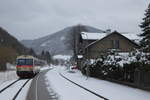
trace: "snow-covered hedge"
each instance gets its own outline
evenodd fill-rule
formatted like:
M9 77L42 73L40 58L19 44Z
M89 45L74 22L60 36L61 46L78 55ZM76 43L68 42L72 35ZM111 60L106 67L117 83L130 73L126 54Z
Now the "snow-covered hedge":
M134 79L134 74L135 70L148 71L150 71L150 54L141 52L137 50L134 51L129 53L111 53L107 56L103 56L97 59L96 60L92 59L91 60L86 62L85 67L82 68L84 68L89 67L90 73L91 76L98 77L107 77L122 80L125 78L127 80L133 81ZM85 74L86 69L83 69Z
M146 64L150 64L150 56L149 58L150 55L148 53L144 53L137 50L134 51L129 53L116 53L112 55L108 55L105 60L104 63L104 65L112 65L119 66L123 67L125 63L126 64L130 64L134 62L139 62L143 63L144 62Z

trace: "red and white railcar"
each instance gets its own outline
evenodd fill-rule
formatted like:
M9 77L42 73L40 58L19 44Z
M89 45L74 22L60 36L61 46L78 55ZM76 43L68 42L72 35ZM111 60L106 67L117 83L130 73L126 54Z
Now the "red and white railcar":
M34 76L38 73L39 73L41 64L41 61L38 59L32 56L28 55L23 55L18 57L17 56L16 65L17 63L16 67L16 71L17 75L21 78L30 78Z

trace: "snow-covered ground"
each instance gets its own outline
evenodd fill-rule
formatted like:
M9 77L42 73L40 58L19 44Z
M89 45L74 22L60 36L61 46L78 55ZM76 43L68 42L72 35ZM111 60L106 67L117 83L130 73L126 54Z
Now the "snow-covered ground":
M0 85L5 82L8 81L14 80L19 78L17 76L16 74L16 71L6 71L4 72L0 72Z
M12 100L14 96L15 96L18 91L27 80L28 79L23 79L25 80L21 80L16 83L10 87L6 90L1 93L0 94L0 99L3 100ZM31 79L22 90L19 94L17 98L15 99L18 100L26 100L26 98L28 91L29 88L31 83ZM6 84L2 84L1 87L2 88L3 87L4 89L5 85ZM8 84L12 82L6 82Z
M42 67L41 66L40 71L41 71L49 69L51 69L55 66L51 65L46 65Z
M59 69L55 68L51 70L46 74L46 80L50 81L49 82L50 88L53 88L51 89L47 88L49 89L47 90L53 90L53 92L57 93L58 98L60 99L58 100L104 100L102 99L101 99L90 93L71 83L63 78L59 75L58 70ZM48 91L50 92L52 91Z
M25 86L22 90L21 92L16 99L17 100L26 100L27 95L32 81L31 79Z
M16 69L15 65L13 65L9 63L6 64L8 70L6 71L0 71L0 85L3 83L9 81L7 82L18 79L18 75L17 77L16 72L15 67Z
M12 83L13 82L18 79L17 74L16 76L16 71L6 71L4 72L0 72L0 90L1 90L5 87ZM27 79L23 80L22 80L16 83L12 86L6 90L4 92L0 93L0 100L12 100L12 98L15 94L20 88L26 80ZM26 100L26 97L32 81L32 78L25 86L19 94L17 98L15 99L18 100ZM41 69L41 71L46 70L54 67L51 66L51 67L47 65L45 67L44 65Z
M150 100L150 92L134 88L133 88L126 86L121 85L102 80L89 77L87 80L87 77L82 75L79 70L74 73L70 73L63 68L65 67L58 66L60 67L55 67L54 69L49 71L46 75L46 77L49 81L49 83L53 89L59 96L61 99L62 100L99 100L99 98L98 98L92 94L80 88L66 80L59 75L59 72L69 79L86 88L93 91L102 96L111 100Z
M14 71L10 71L0 72L0 90L2 90L2 89L10 84L19 78L16 74L16 73L15 69ZM24 82L24 80L19 82L18 83L13 85L11 88L1 93L0 94L0 100L12 100L12 98L15 94L17 90L18 91ZM28 91L29 88L31 83L31 79L22 90L18 97L17 96L16 100L26 100L26 98Z

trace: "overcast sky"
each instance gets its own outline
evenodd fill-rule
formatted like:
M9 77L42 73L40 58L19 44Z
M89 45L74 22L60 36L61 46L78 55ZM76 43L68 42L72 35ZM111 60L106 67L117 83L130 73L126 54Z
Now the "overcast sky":
M147 7L150 0L0 0L0 26L6 29L7 31L20 40L25 39L33 39L44 36L50 34L51 34L64 28L68 26L79 24L89 25L103 30L109 29L116 30L123 32L140 33L140 29L138 26L142 20L144 16L144 11Z

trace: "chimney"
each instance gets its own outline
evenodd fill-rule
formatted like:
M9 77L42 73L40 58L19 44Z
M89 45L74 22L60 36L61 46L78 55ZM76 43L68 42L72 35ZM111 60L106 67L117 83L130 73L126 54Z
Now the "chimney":
M111 29L108 29L104 32L108 33L111 33Z

